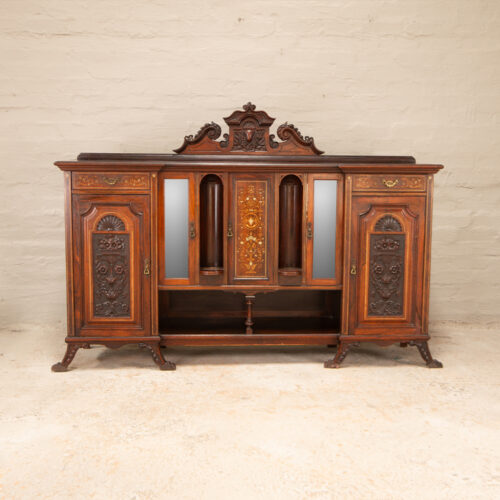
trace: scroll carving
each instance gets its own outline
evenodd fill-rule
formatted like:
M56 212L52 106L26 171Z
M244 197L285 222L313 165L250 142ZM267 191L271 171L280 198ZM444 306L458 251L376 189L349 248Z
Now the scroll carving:
M92 238L93 262L93 289L94 317L130 317L130 246L128 234L111 234L93 233Z
M266 277L266 195L266 181L237 181L237 193L236 197L237 209L237 219L235 246L236 262L236 277Z
M368 316L399 316L403 315L404 278L405 234L370 234L370 240L369 289ZM398 225L399 222L393 219ZM388 217L384 217L380 222Z
M314 140L310 137L304 137L294 125L284 123L278 127L277 135L284 142L277 142L274 135L270 135L269 130L274 121L265 111L257 111L255 105L250 102L243 106L243 111L237 110L224 119L229 128L229 134L224 134L222 141L216 142L222 132L220 126L213 122L205 124L195 135L185 136L183 145L174 152L181 154L247 154L252 153L290 155L318 155L323 153L314 146Z

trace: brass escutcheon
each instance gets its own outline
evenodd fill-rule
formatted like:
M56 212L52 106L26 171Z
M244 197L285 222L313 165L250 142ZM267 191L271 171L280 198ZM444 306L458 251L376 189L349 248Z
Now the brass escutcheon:
M114 185L118 182L119 178L120 177L108 177L104 176L103 179L106 184L110 185Z
M399 183L399 179L391 180L383 179L383 183L386 187L390 188L394 187Z

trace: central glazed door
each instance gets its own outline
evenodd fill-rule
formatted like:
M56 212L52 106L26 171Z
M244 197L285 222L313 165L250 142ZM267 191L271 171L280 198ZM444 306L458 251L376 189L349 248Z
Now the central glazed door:
M273 284L275 280L273 273L274 251L274 201L273 176L266 174L235 174L231 176L230 211L227 230L229 261L229 283L234 284Z

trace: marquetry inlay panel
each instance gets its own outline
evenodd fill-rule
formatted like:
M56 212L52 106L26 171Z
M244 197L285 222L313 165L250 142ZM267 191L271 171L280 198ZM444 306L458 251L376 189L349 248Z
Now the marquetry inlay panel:
M235 278L267 278L267 182L263 180L236 180L236 210L235 219L236 223L235 242Z

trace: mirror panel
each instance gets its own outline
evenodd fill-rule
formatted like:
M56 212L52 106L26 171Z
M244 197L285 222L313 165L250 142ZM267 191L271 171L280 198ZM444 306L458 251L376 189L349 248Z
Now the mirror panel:
M164 180L164 210L165 232L165 278L189 278L189 273L188 227L189 225L189 178L168 178Z
M313 250L313 279L322 279L335 278L336 233L337 211L337 180L324 180L314 179L314 207L313 211L314 221Z

